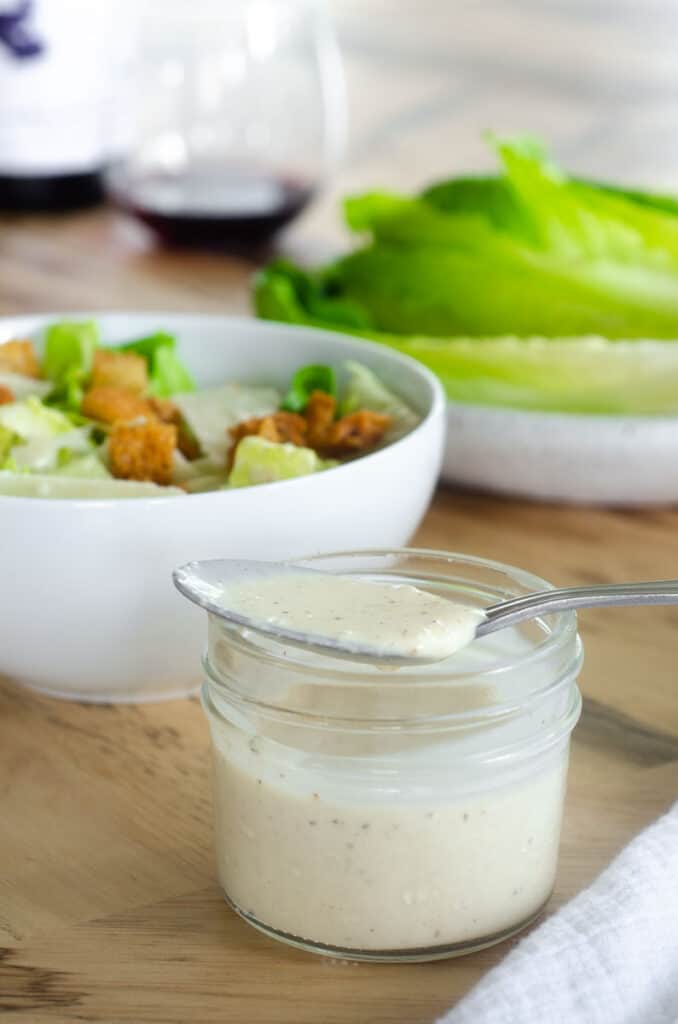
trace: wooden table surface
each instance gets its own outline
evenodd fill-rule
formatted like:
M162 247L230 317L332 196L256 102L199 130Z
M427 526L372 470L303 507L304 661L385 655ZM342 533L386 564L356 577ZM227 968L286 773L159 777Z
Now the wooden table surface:
M451 1005L505 953L509 943L461 960L409 966L347 964L309 956L265 939L226 909L215 880L206 724L197 700L128 707L96 707L45 699L4 680L0 688L0 1017L16 1024L45 1022L303 1024L424 1024ZM625 154L625 177L670 179L676 164L649 165L648 150L634 145L654 131L668 153L678 136L660 131L676 66L669 35L670 3L652 0L653 17L639 25L633 4L547 4L556 20L549 37L542 6L529 0L484 4L485 64L473 43L481 37L474 4L458 4L465 17L447 35L457 60L445 61L443 3L370 0L371 22L361 18L365 5L346 1L340 7L357 119L351 163L335 190L392 181L410 186L430 175L476 161L480 128L503 127L507 108L525 112L518 127L547 130L583 170L603 172L605 153ZM672 803L678 793L678 703L676 699L678 609L585 612L580 619L587 656L583 675L584 713L575 734L560 869L551 911L586 885L625 842ZM244 312L250 264L211 255L158 251L110 211L95 211L60 219L7 218L0 222L0 312L119 308ZM521 565L562 585L678 575L678 511L608 511L507 501L441 489L415 540L420 545L469 552ZM314 251L337 242L329 196L287 238L290 251ZM596 89L594 51L611 74L611 41L628 77L624 86ZM626 145L599 137L607 118L626 111ZM641 28L651 33L656 60L643 64L634 48ZM558 77L555 69L565 46L579 54L579 65ZM366 80L378 72L389 87L364 102ZM430 60L414 50L413 26L430 44ZM640 117L650 103L655 119Z

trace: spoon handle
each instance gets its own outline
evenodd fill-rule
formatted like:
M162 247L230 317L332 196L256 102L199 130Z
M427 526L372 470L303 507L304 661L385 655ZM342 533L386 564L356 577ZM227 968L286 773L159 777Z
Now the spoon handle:
M665 605L678 604L678 579L640 583L615 584L596 586L586 586L558 589L530 594L494 605L486 609L486 619L477 627L476 635L481 636L502 628L544 615L569 610L592 607L651 605Z

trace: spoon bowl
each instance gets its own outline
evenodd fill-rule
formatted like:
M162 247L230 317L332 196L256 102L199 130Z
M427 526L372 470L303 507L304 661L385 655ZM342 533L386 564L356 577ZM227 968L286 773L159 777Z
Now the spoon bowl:
M362 632L332 635L317 629L302 629L288 623L272 621L266 614L252 614L237 608L237 589L245 585L256 588L257 583L288 578L291 584L306 577L314 588L320 579L336 585L337 579L360 581L356 577L336 575L292 564L262 561L222 559L188 563L173 572L174 585L187 598L210 613L230 623L262 633L284 643L355 661L374 661L396 667L432 664L451 656L474 639L525 621L564 611L593 607L678 604L678 580L670 580L564 588L531 593L481 609L455 604L429 594L430 600L458 609L468 619L454 636L450 633L448 646L438 643L433 654L410 653L404 641L403 650L370 642ZM446 623L435 617L437 609L432 603L430 611L430 624L443 631ZM408 586L407 591L425 596L429 593ZM362 580L365 588L377 588L377 584ZM427 631L429 624L418 622L420 631ZM313 610L304 611L312 624ZM389 614L388 606L384 605L385 616ZM395 593L399 585L390 584ZM379 624L375 621L375 636Z
M233 591L245 584L255 584L259 581L289 577L290 583L306 576L314 582L319 580L336 581L336 575L292 564L250 560L221 559L189 563L173 571L173 582L181 594L209 613L237 626L254 630L285 644L315 651L320 654L356 661L376 661L393 667L422 665L443 659L396 653L362 640L331 636L312 630L302 630L269 622L265 616L247 614L228 603L229 588Z

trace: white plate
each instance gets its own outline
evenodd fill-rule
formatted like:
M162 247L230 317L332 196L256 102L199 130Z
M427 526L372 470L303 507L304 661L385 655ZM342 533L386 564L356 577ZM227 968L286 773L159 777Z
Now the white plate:
M204 616L176 593L171 582L172 568L191 560L225 557L278 559L340 549L401 546L409 539L428 506L439 471L444 431L444 397L438 381L425 368L378 345L319 330L220 316L134 313L100 314L79 313L0 319L0 339L39 334L44 324L59 319L96 319L106 342L120 342L164 329L177 335L180 354L201 386L232 380L268 382L284 388L295 368L313 362L337 364L353 358L370 366L423 416L419 426L394 444L342 466L312 476L236 490L174 497L96 501L0 497L0 672L54 695L97 701L146 700L182 695L195 689L201 680L200 656L205 640Z
M503 494L548 500L583 503L640 506L678 502L678 417L658 417L589 415L528 411L448 403L446 448L442 476L448 482Z

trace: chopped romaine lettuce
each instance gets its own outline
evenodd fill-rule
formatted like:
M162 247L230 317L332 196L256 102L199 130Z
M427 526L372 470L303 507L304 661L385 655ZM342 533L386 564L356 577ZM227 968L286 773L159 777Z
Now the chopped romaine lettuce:
M113 479L84 478L53 474L53 475L0 471L0 495L37 498L102 500L132 498L161 498L173 496L183 496L184 492L180 488L161 486L150 483Z
M97 454L93 453L73 457L72 450L68 450L72 457L62 462L55 472L60 477L67 477L75 479L112 479L111 475Z
M12 447L21 440L13 430L0 424L0 469L3 468L5 461L9 458Z
M280 394L272 388L227 384L220 387L204 389L193 394L177 395L174 400L192 433L199 443L202 454L223 466L230 446L229 428L246 419L270 414L279 408Z
M51 437L72 431L73 423L64 413L45 405L36 397L30 397L24 401L11 403L0 406L0 424L12 430L22 439L28 439L46 437Z
M223 463L219 464L208 458L200 458L193 460L188 460L180 451L175 450L173 458L174 462L172 482L180 485L190 493L201 493L207 491L221 489L226 483L226 470Z
M115 347L120 351L133 352L144 357L148 363L149 381L149 393L156 397L166 398L176 394L193 392L196 388L192 377L176 354L176 338L165 332L157 332L152 335Z
M309 475L337 464L332 460L323 460L311 449L297 446L288 443L280 444L271 442L257 436L249 436L242 439L237 446L234 463L227 482L230 487L243 487Z
M53 386L49 381L45 381L18 374L0 371L0 387L4 387L9 389L16 400L21 401L31 396L35 396L42 399L52 390Z
M228 456L232 443L229 429L245 420L271 415L281 408L280 395L274 388L230 383L191 394L194 384L174 353L175 338L161 332L116 348L123 351L133 351L145 358L151 367L150 393L164 397L171 394L181 416L180 433L183 451L187 437L195 440L199 458L189 459L175 449L172 488L115 479L108 469L108 429L85 418L79 410L83 389L89 382L98 336L96 324L63 322L48 327L44 367L51 377L47 382L5 373L1 377L20 399L0 406L0 494L71 498L141 497L203 492L293 478L323 470L338 463L320 458L314 450L289 444L275 444L254 435L241 440L230 473ZM388 390L368 368L356 363L342 368L343 402L337 402L337 415L360 408L386 411L395 418L397 433L410 428L418 419L405 404ZM314 364L302 367L293 375L285 406L304 412L311 394L318 389L337 397L337 381L334 367Z
M281 409L295 413L303 413L307 406L312 393L317 390L336 396L336 376L332 367L324 365L312 364L301 368L294 374L281 404Z
M35 396L22 401L0 406L0 427L12 433L15 439L4 459L12 459L12 465L23 471L38 472L48 472L57 468L65 458L70 458L72 453L89 453L92 447L89 427L75 428L69 416L45 405Z
M385 386L377 375L365 365L354 361L347 361L344 365L347 378L339 408L340 415L344 415L362 409L389 415L392 419L392 424L386 436L386 441L391 441L407 433L417 425L420 418L409 405Z
M80 428L50 436L35 436L14 446L10 454L19 469L37 473L54 471L66 465L77 455L91 452L92 448L88 428Z
M78 410L84 393L84 386L91 372L94 354L99 342L99 334L97 325L94 321L74 322L66 321L54 324L47 328L45 339L45 347L42 367L43 375L52 382L51 400L57 402L70 409Z
M174 352L166 346L158 349L154 359L149 379L149 392L156 397L165 398L178 394L195 392L195 384L192 377Z
M166 332L159 331L153 334L118 345L114 346L114 349L119 351L136 353L146 359L149 364L149 368L159 349L164 348L168 348L174 351L176 344L176 338L172 335Z
M223 471L220 473L214 473L191 477L182 483L182 488L188 493L205 493L222 489L227 486L227 478Z

